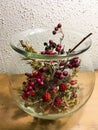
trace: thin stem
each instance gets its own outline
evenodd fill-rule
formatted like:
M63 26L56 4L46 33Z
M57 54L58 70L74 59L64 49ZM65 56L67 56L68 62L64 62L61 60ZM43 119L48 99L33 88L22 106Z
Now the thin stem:
M74 51L80 44L90 36L93 34L91 33L89 34L80 41L74 48L70 50L70 53Z
M64 38L64 34L61 28L60 30L61 35L62 33L62 37L60 38L60 42L61 44Z

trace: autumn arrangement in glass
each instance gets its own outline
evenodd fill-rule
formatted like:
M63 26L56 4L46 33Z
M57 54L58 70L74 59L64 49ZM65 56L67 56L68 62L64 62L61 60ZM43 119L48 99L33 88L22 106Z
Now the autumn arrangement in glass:
M66 113L70 111L70 109L71 109L77 105L79 101L78 97L79 85L78 81L76 79L78 71L79 73L79 69L81 66L81 59L77 56L73 56L75 57L68 57L65 59L55 60L51 60L47 59L42 61L43 60L38 60L33 58L25 57L24 56L23 60L27 60L27 63L32 66L32 72L30 73L25 73L26 79L21 85L21 89L19 91L20 95L22 99L25 103L25 107L32 107L35 111L37 113L49 114L58 113ZM46 40L43 44L43 50L41 50L40 54L43 55L56 56L66 54L67 55L75 51L76 48L87 38L91 35L93 34L91 33L89 34L84 38L74 47L66 52L65 51L65 47L63 44L64 34L62 29L62 25L59 23L54 29L52 32L53 35L55 35L59 32L60 36L58 43L50 39L49 40L47 43ZM21 45L27 52L38 53L28 42L24 42L23 40L20 40Z

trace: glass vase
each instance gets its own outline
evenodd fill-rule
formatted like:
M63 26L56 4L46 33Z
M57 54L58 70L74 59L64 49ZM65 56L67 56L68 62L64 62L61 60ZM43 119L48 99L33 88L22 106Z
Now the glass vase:
M84 35L73 31L71 30L67 30L65 29L63 33L64 33L63 45L65 48L66 53L59 55L46 54L42 54L43 49L45 45L49 39L53 39L55 42L59 42L59 33L55 36L51 33L50 29L45 29L37 28L39 29L28 30L21 33L15 35L10 39L10 43L12 55L8 69L8 73L11 85L10 86L10 91L13 98L16 102L19 107L26 112L31 115L38 118L54 120L62 117L66 117L72 114L83 107L84 106L90 97L93 91L95 78L94 75L94 71L90 55L89 54L89 50L88 50L91 46L91 39L87 38L80 46L70 53L68 53L69 50L74 47L77 43L83 39ZM28 46L32 45L33 49L37 51L37 53L33 52L28 52L28 50L24 50L20 43L24 44L21 42L29 43Z

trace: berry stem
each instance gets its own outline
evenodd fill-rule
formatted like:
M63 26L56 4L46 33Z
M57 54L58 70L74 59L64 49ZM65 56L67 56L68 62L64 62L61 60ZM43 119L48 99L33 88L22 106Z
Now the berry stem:
M60 38L60 42L61 44L64 38L64 34L61 28L60 27L60 32L62 35L62 37Z
M89 37L93 34L91 33L90 33L80 41L74 48L69 51L70 54L72 52L82 43Z

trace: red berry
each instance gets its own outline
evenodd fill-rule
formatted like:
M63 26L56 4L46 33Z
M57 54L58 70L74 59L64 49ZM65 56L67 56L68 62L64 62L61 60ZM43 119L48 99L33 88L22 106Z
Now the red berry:
M60 76L60 79L63 79L64 77L64 75L62 73Z
M67 89L67 85L63 83L59 85L59 89L62 93L63 92Z
M53 87L51 90L52 93L55 94L56 94L57 90L56 87Z
M73 85L77 84L77 82L73 80L69 82L71 83L69 84Z
M58 31L58 27L55 27L54 30L57 31Z
M53 55L55 53L51 50L50 50L48 51L47 52L48 55Z
M43 54L43 55L47 53L44 51L42 51L41 54Z
M54 43L53 40L49 40L49 43L52 44Z
M30 92L28 90L25 94L28 96L30 96Z
M40 74L38 73L40 72L36 71L34 72L33 73L33 77L36 77Z
M43 98L43 101L49 101L51 98L51 96L49 92L45 92L42 98Z
M69 75L68 74L68 71L64 71L63 74L65 76Z
M61 70L56 70L56 74L60 75L62 72Z
M56 51L59 52L61 51L61 47L56 47Z
M56 26L59 28L63 27L62 26L60 23Z
M36 80L39 84L41 81L41 79L40 78L36 78Z
M60 44L58 44L57 47L61 48L63 46Z
M55 29L52 33L54 36L56 33Z
M28 86L27 88L28 92L30 90L32 90L32 86Z
M42 81L38 83L42 86L44 85L44 82Z
M59 66L64 66L65 64L65 62L63 61L61 62L60 62Z
M34 90L32 90L31 94L33 97L36 93Z
M30 84L28 85L34 86L34 82L32 81L28 83Z
M72 69L74 67L70 64L68 64L68 68Z

